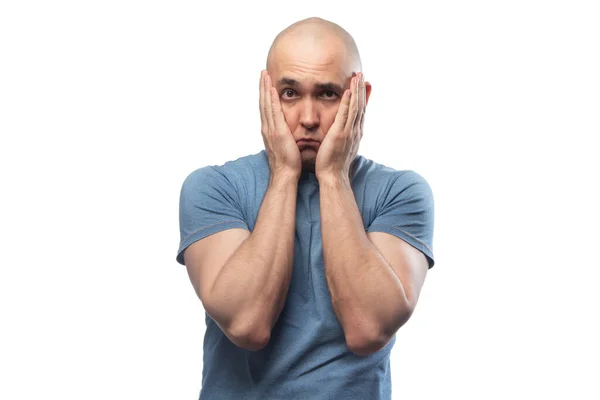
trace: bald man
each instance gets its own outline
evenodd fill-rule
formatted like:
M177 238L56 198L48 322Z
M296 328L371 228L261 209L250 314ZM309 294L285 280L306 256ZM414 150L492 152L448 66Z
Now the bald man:
M391 399L390 354L397 330L406 323L415 309L427 271L434 265L432 247L434 211L433 194L426 180L412 169L399 171L357 155L371 86L364 78L359 53L352 37L337 24L314 17L288 27L276 37L267 57L267 69L261 72L259 101L264 151L218 165L202 167L187 175L180 194L180 244L176 260L186 267L193 286L206 311L201 399Z

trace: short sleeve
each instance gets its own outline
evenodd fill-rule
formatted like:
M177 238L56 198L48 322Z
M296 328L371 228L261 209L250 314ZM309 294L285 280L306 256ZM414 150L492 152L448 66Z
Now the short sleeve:
M235 228L243 228L248 230L248 226L243 216L238 193L232 183L219 171L210 165L198 169L189 174L184 181L180 193L179 214L180 236L180 243L176 258L177 262L184 265L183 253L188 246L195 242L208 236L224 230Z
M367 228L367 232L383 232L391 234L402 239L422 252L426 257L430 268L434 266L433 246L432 246L434 226L434 200L431 188L427 181L420 175L413 171L401 171L389 188L384 194L385 198L381 204L371 225Z

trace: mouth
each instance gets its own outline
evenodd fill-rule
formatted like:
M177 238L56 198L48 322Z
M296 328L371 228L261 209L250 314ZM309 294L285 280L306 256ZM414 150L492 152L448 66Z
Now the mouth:
M316 141L312 140L300 140L296 142L300 150L307 149L305 148L318 149L320 144L320 143Z

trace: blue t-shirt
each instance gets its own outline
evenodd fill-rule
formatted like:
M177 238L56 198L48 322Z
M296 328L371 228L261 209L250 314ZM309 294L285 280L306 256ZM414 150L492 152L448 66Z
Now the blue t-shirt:
M238 347L229 340L207 313L203 352L203 368L200 400L241 399L249 400L282 399L325 399L366 400L391 399L390 352L395 342L395 337L381 350L365 357L357 356L348 349L343 330L333 309L325 276L321 237L319 185L315 173L303 172L298 183L293 273L285 305L272 331L268 345L259 351L251 351ZM176 259L183 266L183 252L192 243L217 232L233 228L254 229L260 207L269 183L270 173L267 156L264 150L259 153L239 158L221 165L202 167L189 174L183 183L180 196L180 244ZM423 177L411 170L398 171L374 162L358 155L353 162L352 188L366 231L385 232L399 237L419 250L426 256L430 269L434 264L432 248L434 213L433 195L429 185Z

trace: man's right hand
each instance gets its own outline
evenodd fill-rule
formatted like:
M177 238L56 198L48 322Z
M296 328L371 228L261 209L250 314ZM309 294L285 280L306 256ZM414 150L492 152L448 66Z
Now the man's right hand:
M271 79L267 71L262 71L260 83L260 105L261 121L262 125L261 129L263 140L268 158L271 174L271 180L280 176L299 178L302 170L301 155L298 147L289 128L285 119L277 90L272 85Z

